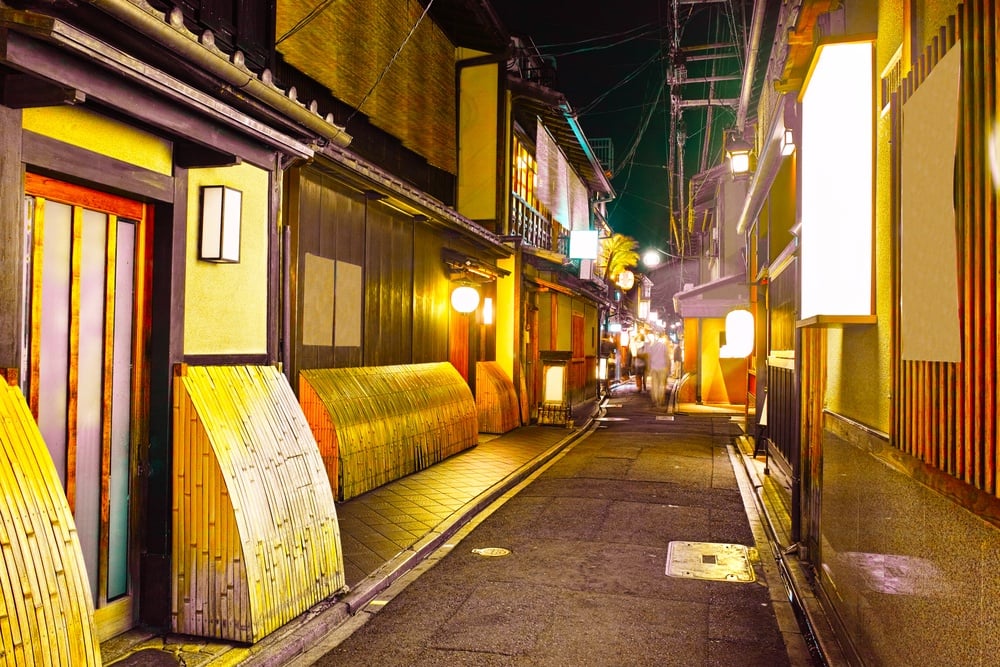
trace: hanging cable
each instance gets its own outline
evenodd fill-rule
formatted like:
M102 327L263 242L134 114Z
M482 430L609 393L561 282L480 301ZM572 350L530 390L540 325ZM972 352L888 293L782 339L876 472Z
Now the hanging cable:
M622 86L631 81L650 65L654 63L661 55L658 51L641 64L624 78L606 90L596 98L587 104L581 107L577 113L579 117L587 114L597 105L613 92Z
M641 33L627 37L615 42L608 44L594 46L566 51L546 52L545 55L560 57L592 52L620 46L627 43L647 36L655 32L654 28Z
M345 121L343 125L346 127L373 93L410 39L422 21L426 16L435 0L429 0L421 15L414 24L404 39L402 43L397 49L379 75L372 86Z
M617 33L606 35L570 42L535 45L539 50L564 47L575 46L603 40L629 36L633 33L640 32L640 35L645 35L654 31L656 27L654 24L645 24Z
M290 38L306 26L327 8L337 0L325 0L312 9L308 14L298 21L295 25L279 38L275 41L275 47Z

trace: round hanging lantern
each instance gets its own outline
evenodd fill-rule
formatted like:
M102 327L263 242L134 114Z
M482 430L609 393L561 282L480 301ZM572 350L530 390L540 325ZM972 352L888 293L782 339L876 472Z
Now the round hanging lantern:
M620 288L627 291L633 287L635 276L631 271L626 270L620 273L617 279L617 283Z
M479 304L480 297L478 292L474 287L467 285L460 285L453 290L451 297L452 306L460 313L470 313L476 310Z

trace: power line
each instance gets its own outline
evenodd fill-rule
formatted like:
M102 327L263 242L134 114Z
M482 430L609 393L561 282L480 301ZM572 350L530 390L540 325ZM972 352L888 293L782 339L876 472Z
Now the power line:
M421 15L414 24L401 44L392 56L375 81L370 89L348 117L344 123L345 127L359 111L375 90L410 39L418 27L429 11L435 0L429 0Z
M644 31L640 34L647 34L653 31L649 29L652 25L655 30L655 24L651 24L647 23L640 26L616 33L570 42L557 43L541 45L536 45L537 49L542 49L562 47L575 46L598 41L626 36L637 31Z
M616 47L646 36L655 32L655 28L630 36L626 37L618 41L608 44L600 45L560 52L546 52L545 55L549 55L559 57L592 52Z
M305 16L301 19L295 25L279 38L276 41L275 45L277 46L297 33L312 21L336 0L324 0Z
M641 64L634 70L617 83L605 91L596 98L578 110L578 115L584 115L590 112L596 106L614 91L632 80L636 77L645 69L656 61L660 56L658 49L651 57Z

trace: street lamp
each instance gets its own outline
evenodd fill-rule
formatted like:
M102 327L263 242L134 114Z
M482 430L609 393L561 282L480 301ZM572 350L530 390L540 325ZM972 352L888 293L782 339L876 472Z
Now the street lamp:
M750 168L750 154L752 147L748 141L733 131L728 137L726 143L726 154L730 161L730 165L731 171L734 175L747 173Z
M660 257L658 252L654 249L650 249L645 252L642 256L642 261L646 266L651 268L656 266L660 264Z

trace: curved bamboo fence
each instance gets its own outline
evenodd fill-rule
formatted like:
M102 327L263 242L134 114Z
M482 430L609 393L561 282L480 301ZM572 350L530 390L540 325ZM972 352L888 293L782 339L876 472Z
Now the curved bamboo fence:
M0 447L2 454L0 465L0 550L3 562L0 575L0 664L21 667L29 665L49 666L100 665L101 659L87 574L73 518L60 480L36 423L19 388L0 382Z
M521 425L519 400L512 381L496 361L481 361L477 363L476 382L476 400L478 412L479 430L484 433L497 434L505 433Z
M253 643L344 587L343 561L334 500L314 438L286 378L273 367L180 367L174 382L174 420L172 590L172 628L175 632Z
M424 468L478 443L478 429L476 405L466 382L449 362L368 367L301 370L300 375L299 399L317 441L335 494L339 500L345 500Z

